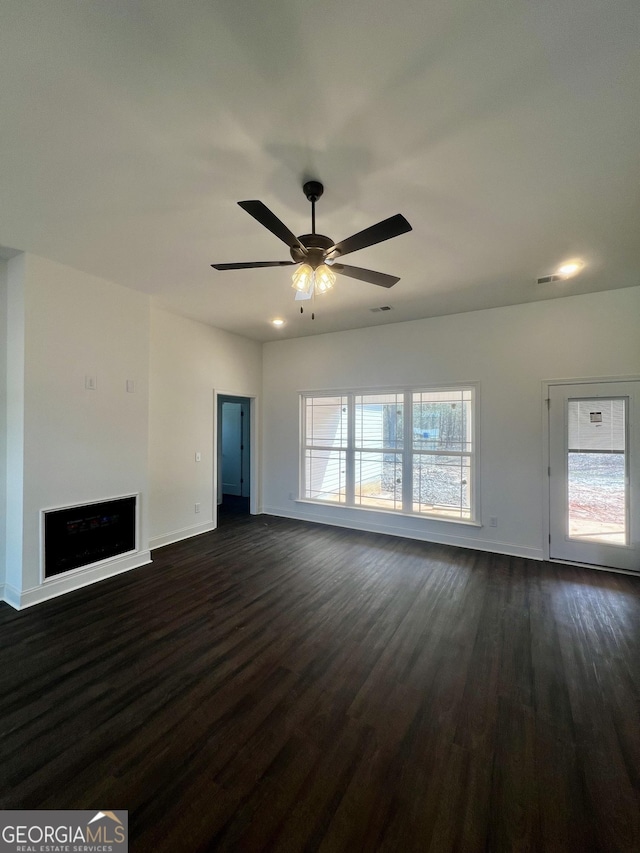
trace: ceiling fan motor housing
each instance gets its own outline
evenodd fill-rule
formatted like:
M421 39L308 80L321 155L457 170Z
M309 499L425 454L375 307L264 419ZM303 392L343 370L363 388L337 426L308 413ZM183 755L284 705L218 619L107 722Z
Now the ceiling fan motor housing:
M325 235L317 234L305 234L298 237L299 241L307 248L307 254L303 253L301 249L297 246L291 247L290 251L292 259L298 263L302 262L307 263L314 269L324 262L326 251L334 245L333 240Z

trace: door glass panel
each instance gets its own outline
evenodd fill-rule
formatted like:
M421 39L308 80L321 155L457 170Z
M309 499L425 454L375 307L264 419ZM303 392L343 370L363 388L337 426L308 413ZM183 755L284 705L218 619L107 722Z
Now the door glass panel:
M572 539L588 542L601 542L609 544L626 545L628 540L627 524L628 500L626 481L626 419L626 398L608 399L597 398L588 400L568 400L568 537Z

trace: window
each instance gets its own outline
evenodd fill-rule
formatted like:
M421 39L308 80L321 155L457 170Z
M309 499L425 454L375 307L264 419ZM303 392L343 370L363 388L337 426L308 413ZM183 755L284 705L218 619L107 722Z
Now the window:
M475 487L475 388L466 386L440 389L396 390L380 393L345 393L338 395L303 395L302 478L302 497L307 500L336 503L351 507L379 509L423 516L471 521L475 519L474 497Z
M306 397L305 416L305 463L304 467L305 497L309 499L344 503L346 496L346 462L348 439L348 396Z

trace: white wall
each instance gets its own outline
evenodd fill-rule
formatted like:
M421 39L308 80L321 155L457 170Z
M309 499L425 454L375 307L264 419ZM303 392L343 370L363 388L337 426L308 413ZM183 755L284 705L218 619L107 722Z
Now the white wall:
M262 345L152 307L148 296L38 257L21 254L7 262L6 288L0 288L0 304L7 319L0 336L6 354L7 406L0 402L0 416L7 416L6 444L0 475L6 482L6 546L2 552L6 565L5 599L15 606L25 606L149 561L150 529L155 546L212 528L214 489L214 391L256 398L255 412L260 412ZM115 559L107 565L42 582L40 530L42 509L85 503L131 493L140 494L140 529L137 555ZM95 377L96 390L85 388L85 377ZM127 392L127 379L134 381L134 393ZM202 462L195 463L195 450L202 452ZM201 504L200 515L194 515L195 501Z
M34 602L98 578L113 571L72 575L42 585L40 563L40 514L43 509L89 502L132 493L141 493L139 555L124 562L119 570L148 561L147 498L149 305L149 297L32 255L23 255L9 261L9 291L14 300L9 312L16 322L9 351L15 362L9 365L8 378L15 392L11 403L8 463L16 468L12 480L17 514L21 502L23 515L23 547L20 561L16 544L6 573L14 592L19 579L20 606ZM19 364L19 299L24 299L23 367ZM96 391L85 389L85 375L96 377ZM18 518L12 520L13 538L19 537ZM22 497L19 493L19 464L23 465ZM126 380L135 381L135 393L127 393ZM22 371L23 404L19 398Z
M20 255L11 259L7 265L7 320L6 355L6 390L7 394L5 447L6 457L6 526L5 549L5 597L10 589L14 605L22 587L23 530L24 396L24 351L25 329L24 295L25 255Z
M7 263L0 259L0 599L4 591L6 556L6 440L7 418L6 375L7 335Z
M215 467L214 434L214 392L259 398L262 379L262 348L261 344L173 314L154 304L151 314L149 472L150 480L150 527L151 548L213 528ZM201 462L194 461L197 450L201 453ZM194 512L195 503L200 503L200 514ZM259 423L255 423L253 432L258 435ZM255 399L258 413L260 400Z
M543 427L542 382L549 379L640 375L640 287L601 293L265 344L263 367L263 502L264 512L374 530L540 558L543 554ZM299 392L306 391L409 386L467 382L480 382L480 514L485 526L490 516L498 517L497 529L296 502L289 495L298 493L299 461Z

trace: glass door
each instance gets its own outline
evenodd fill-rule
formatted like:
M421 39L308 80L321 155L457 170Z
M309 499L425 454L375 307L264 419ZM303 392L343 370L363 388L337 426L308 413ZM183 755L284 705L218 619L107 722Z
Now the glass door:
M637 428L632 417L636 414L640 397L638 382L600 383L551 386L549 398L550 458L550 558L636 571L640 571L640 550L638 542L638 463L639 453Z

